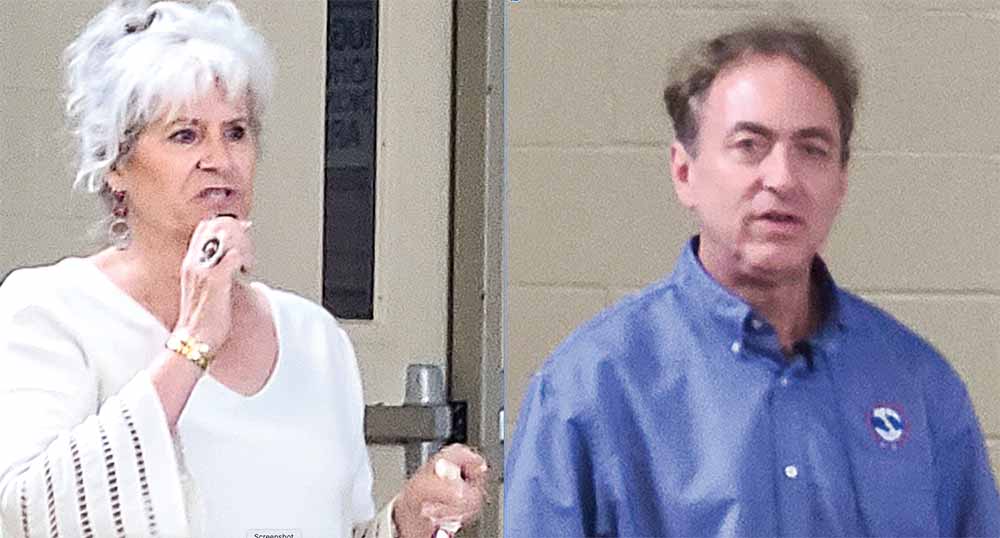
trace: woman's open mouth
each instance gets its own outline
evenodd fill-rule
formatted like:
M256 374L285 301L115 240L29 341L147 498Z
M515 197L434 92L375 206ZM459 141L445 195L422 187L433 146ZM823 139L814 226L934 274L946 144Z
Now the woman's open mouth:
M198 197L199 199L203 199L211 203L223 203L235 198L236 190L228 187L208 187L199 192Z

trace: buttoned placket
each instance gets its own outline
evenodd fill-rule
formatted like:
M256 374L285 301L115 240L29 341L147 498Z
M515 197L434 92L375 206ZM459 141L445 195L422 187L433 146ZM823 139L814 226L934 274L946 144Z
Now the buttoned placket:
M808 458L809 438L809 414L806 409L811 405L809 379L814 373L802 353L787 360L780 350L780 344L776 334L770 324L751 313L745 321L742 338L732 341L731 350L746 360L758 360L767 368L769 381L767 401L774 449L773 469L780 534L785 535L802 534L810 529L809 517L812 488L811 466Z
M806 384L807 378L810 374L805 358L799 354L786 363L780 363L774 372L769 401L775 450L775 476L782 535L792 535L808 531L808 506L810 499L811 466L808 457L809 430L807 406L811 405ZM785 361L783 356L778 360Z
M729 338L722 341L721 351L746 366L745 372L755 371L752 383L764 400L754 402L766 416L760 416L761 441L771 438L771 457L769 461L761 461L772 478L767 483L761 482L757 493L768 497L773 489L775 503L770 511L775 516L773 534L785 536L828 534L856 534L863 529L858 522L842 519L843 513L856 507L850 477L839 471L849 468L842 445L842 426L833 410L836 402L825 361L836 354L834 350L846 329L838 319L837 296L831 296L829 318L810 339L811 349L809 361L801 354L786 361L776 333L766 319L757 315L747 304L723 294L713 303L712 321L723 321L718 327ZM826 284L830 280L824 266L819 265ZM817 354L822 356L817 367Z

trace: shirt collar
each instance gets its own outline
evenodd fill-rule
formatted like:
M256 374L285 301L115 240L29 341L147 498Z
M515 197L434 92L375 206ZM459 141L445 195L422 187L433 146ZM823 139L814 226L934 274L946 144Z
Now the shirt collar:
M711 322L731 338L741 340L751 329L755 316L751 306L743 299L724 287L705 270L697 255L700 240L700 236L694 236L688 243L677 263L671 277L679 296L690 313ZM824 312L823 323L811 339L823 338L846 329L842 308L843 302L839 297L842 293L833 280L824 261L817 254L812 263L812 278L818 282L823 295Z

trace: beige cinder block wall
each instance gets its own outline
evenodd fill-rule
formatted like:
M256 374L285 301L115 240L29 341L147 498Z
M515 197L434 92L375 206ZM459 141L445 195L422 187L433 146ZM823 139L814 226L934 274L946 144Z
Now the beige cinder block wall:
M0 279L18 266L51 262L67 254L84 252L90 245L89 230L98 220L97 201L86 196L69 194L74 172L71 163L74 152L63 119L61 53L88 18L94 14L102 3L96 0L57 1L53 0L0 0L0 148Z
M670 58L688 42L769 12L814 17L851 39L864 69L863 94L852 159L850 193L825 255L838 282L883 306L930 340L953 363L967 383L989 441L995 469L1000 472L1000 322L1000 69L1000 0L897 0L893 1L801 0L792 2L667 0L653 1L520 0L509 7L509 288L508 431L512 431L527 380L544 358L571 329L623 295L667 274L695 225L677 203L669 180L668 149L673 133L660 98Z

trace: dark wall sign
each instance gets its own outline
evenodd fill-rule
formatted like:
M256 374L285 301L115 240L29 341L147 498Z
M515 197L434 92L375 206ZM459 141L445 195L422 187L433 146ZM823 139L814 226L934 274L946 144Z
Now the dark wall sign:
M373 319L374 250L375 244L375 182L377 47L377 0L328 0L327 25L327 48L325 156L323 295L323 305L337 317L345 319Z

